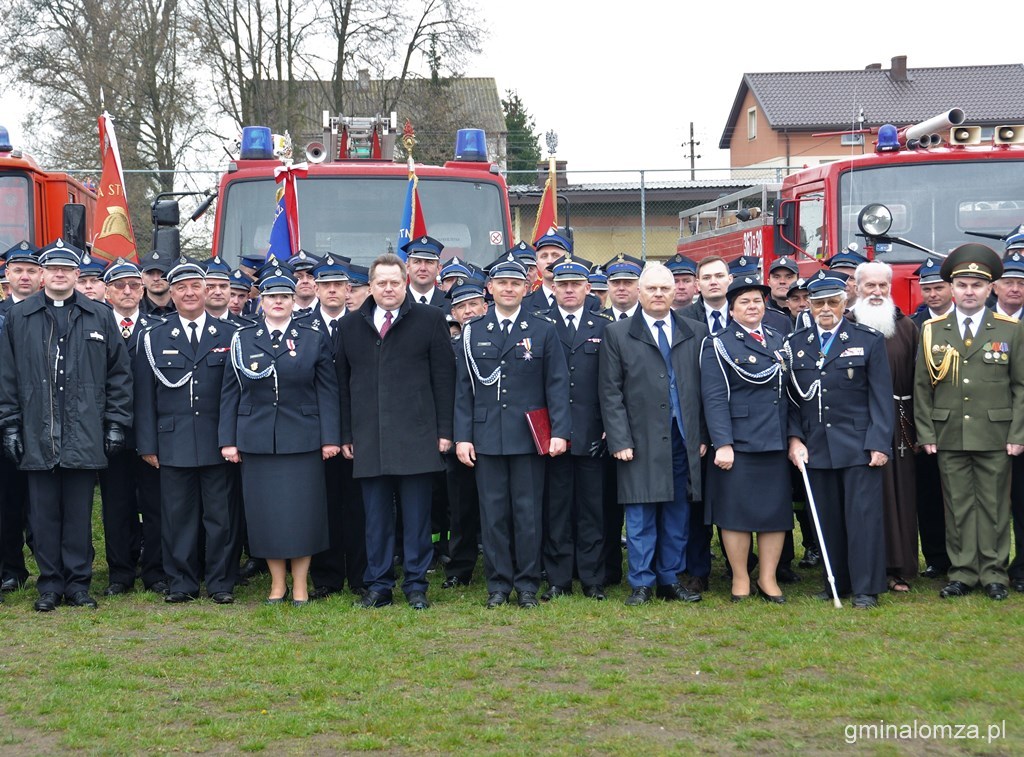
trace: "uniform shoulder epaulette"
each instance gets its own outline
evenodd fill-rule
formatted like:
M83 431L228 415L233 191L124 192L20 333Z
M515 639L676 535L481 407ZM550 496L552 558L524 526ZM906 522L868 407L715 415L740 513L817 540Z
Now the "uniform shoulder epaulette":
M306 330L319 331L319 330L311 321L309 322L299 319L293 319L293 325ZM247 327L239 327L242 328L248 328Z
M250 322L243 325L239 325L236 330L237 333L241 331L250 329L258 325L258 322Z
M1015 324L1019 322L1013 318L997 312L993 312L993 316L998 320Z
M467 323L468 324L476 323L476 322L481 320L482 319L486 316L486 314L482 314L474 317L470 319Z
M762 323L761 326L761 330L767 335L777 335L782 336L781 332L778 332L770 327Z
M555 320L543 311L537 311L532 313L533 316L550 323L555 325Z
M946 314L935 317L925 320L922 326L931 324L943 321L951 314L948 313Z
M591 310L593 311L588 311L588 315L592 315L594 316L603 318L609 321L614 321L614 318L609 314L603 311Z
M870 326L857 322L850 321L850 324L854 327L872 334L881 334L878 330Z

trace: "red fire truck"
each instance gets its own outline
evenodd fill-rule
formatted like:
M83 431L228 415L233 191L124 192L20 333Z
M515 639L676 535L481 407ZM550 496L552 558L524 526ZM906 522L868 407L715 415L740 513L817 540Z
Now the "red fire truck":
M86 225L91 223L95 206L95 193L67 173L46 171L40 168L33 158L12 146L6 129L0 126L0 253L23 240L41 247L62 236L81 246L88 237ZM70 204L67 212L64 207Z
M304 150L309 174L297 180L298 212L302 248L314 254L337 253L365 265L396 244L408 183L408 164L394 161L395 115L388 118L333 117L324 112L324 140L309 143ZM418 193L429 234L445 244L445 256L453 254L482 266L512 245L507 186L496 165L488 161L485 136L481 130L462 130L470 133L458 142L454 159L441 166L416 165ZM249 137L253 132L244 132L238 160L232 162L220 183L212 251L233 266L242 256L262 257L266 252L276 206L275 169L282 165L282 140L274 138L272 145Z
M901 129L888 124L878 128L875 152L807 168L785 177L779 184L757 184L710 203L680 213L679 252L697 260L713 253L731 260L744 254L761 257L763 265L784 254L797 259L803 276L819 270L822 261L855 243L866 256L894 265L893 298L905 312L913 312L920 301L914 270L928 257L941 257L957 246L971 240L989 243L1002 253L1000 240L1024 221L1024 125L999 126L989 130L964 125L964 111L955 109L920 124Z

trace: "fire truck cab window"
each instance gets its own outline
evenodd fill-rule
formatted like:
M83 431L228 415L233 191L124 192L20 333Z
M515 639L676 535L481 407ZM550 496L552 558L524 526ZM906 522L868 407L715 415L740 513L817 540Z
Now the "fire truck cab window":
M826 240L824 236L823 221L823 196L819 194L801 196L798 207L799 243L810 257L820 257L824 256Z
M23 240L33 241L31 200L28 177L21 175L12 174L0 177L0 251L4 251Z

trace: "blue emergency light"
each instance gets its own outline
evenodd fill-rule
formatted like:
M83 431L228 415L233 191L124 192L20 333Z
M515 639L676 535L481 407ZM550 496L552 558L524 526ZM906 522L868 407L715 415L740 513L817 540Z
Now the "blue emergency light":
M455 150L455 160L470 162L487 162L487 154L486 136L483 129L461 129L457 131Z
M13 147L10 143L9 133L6 127L0 126L0 152L13 152Z
M269 127L259 126L247 126L242 129L240 156L241 160L267 160L274 158L272 133Z
M900 147L897 127L891 124L884 124L878 128L878 138L876 148L877 152L899 151Z

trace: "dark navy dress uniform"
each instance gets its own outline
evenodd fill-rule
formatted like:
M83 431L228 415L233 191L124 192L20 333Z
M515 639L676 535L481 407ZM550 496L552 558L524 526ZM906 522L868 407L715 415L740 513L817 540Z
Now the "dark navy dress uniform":
M204 579L208 593L232 592L237 580L240 540L231 466L223 460L218 442L221 391L225 369L229 369L229 348L234 326L206 315L197 350L193 348L180 316L174 314L145 334L136 359L136 438L139 455L157 455L160 467L163 558L171 593L196 597Z
M890 455L894 420L890 374L883 336L872 328L843 319L835 330L823 359L818 325L796 331L788 338L786 357L791 369L789 435L803 440L808 450L807 470L838 592L874 596L886 590L885 551L883 533L882 470L868 466L872 449ZM817 381L820 391L811 389Z
M240 454L249 545L254 556L277 559L309 556L328 548L328 537L325 481L321 446L340 445L341 430L338 388L329 337L299 320L293 318L276 339L265 321L237 330L232 342L232 366L224 375L219 428L219 447L236 446Z
M537 452L526 418L527 411L548 408L552 437L569 439L571 434L568 369L554 325L548 316L537 313L529 314L522 306L506 337L495 309L467 324L463 330L464 352L458 357L455 415L455 442L471 442L475 447L485 569L488 592L508 595L514 587L520 596L537 593L541 578L542 502L546 461ZM489 384L481 381L477 374L487 379L494 378ZM475 372L467 357L471 357L477 367Z

